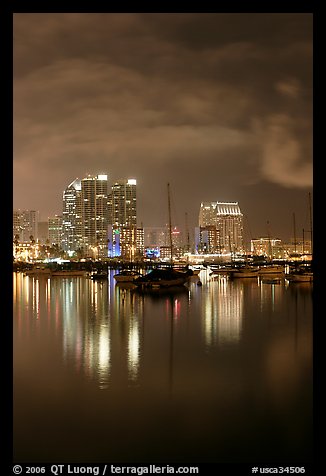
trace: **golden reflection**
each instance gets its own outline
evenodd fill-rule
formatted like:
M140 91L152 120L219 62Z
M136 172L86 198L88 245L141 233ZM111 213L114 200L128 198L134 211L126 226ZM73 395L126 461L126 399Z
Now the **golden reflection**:
M109 329L107 324L102 324L100 328L98 344L98 369L100 385L101 389L107 388L109 379L110 371L110 340Z
M243 284L241 281L237 282L232 282L226 277L221 276L209 282L209 294L204 302L204 329L205 339L207 346L211 346L217 343L238 343L241 337L243 313Z
M39 320L40 309L40 305L39 286L39 280L33 277L32 280L33 280L32 287L32 297L33 309L33 313L37 320L38 318Z
M279 283L267 283L260 280L259 284L260 292L260 310L262 313L265 309L270 308L273 313L279 304L282 300L283 290L283 285Z
M26 286L25 297L26 295L26 304L28 307L29 301L29 289L30 279L27 275L24 279L24 283Z
M131 317L129 322L128 345L128 374L131 380L136 380L138 376L139 364L140 343L138 322L135 318Z

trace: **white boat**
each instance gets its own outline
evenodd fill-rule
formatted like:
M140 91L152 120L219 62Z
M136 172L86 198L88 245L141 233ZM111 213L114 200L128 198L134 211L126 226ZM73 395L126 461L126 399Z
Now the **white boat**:
M139 272L129 270L125 270L118 273L113 276L116 282L118 283L125 282L123 283L129 282L133 282L135 279L140 277L141 276Z

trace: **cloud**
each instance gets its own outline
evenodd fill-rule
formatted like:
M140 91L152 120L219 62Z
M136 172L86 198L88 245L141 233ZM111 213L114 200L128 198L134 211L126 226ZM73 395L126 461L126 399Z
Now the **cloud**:
M262 126L258 135L262 150L261 174L269 181L288 187L311 187L313 175L311 157L305 158L303 155L303 150L300 141L294 136L293 129L293 120L288 116L280 114L269 117L266 121L264 126Z
M282 80L276 83L275 86L276 91L277 91L283 95L291 98L296 99L299 95L301 89L300 84L300 82L295 78L289 78L291 79Z

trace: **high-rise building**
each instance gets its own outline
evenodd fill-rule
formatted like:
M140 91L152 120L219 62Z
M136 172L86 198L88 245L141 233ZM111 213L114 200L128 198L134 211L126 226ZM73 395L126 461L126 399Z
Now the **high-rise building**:
M144 229L137 227L137 204L136 189L137 183L135 179L120 179L113 184L111 188L111 192L108 198L108 209L109 221L111 228L109 251L109 256L120 256L124 259L131 260L144 254Z
M81 248L83 243L82 240L82 213L81 190L81 180L77 178L72 182L71 182L63 193L62 229L62 247L65 252L74 252Z
M53 217L49 217L48 220L48 237L50 245L56 245L61 246L62 240L62 216L56 215Z
M238 202L202 202L200 207L199 218L199 231L198 236L201 241L203 236L207 242L207 252L212 253L243 253L243 217ZM200 250L202 243L198 242L196 247ZM213 227L215 227L217 233L213 233Z
M133 226L137 226L137 211L136 188L137 183L135 179L123 179L115 182L112 186L112 190L108 200L109 212L109 222L114 228Z
M34 210L22 210L18 209L13 211L13 239L17 239L22 242L26 242L31 240L31 236L36 241L38 237L38 232L39 212Z
M108 180L106 174L101 174L96 176L89 175L81 180L82 230L83 245L85 252L91 256L102 258L108 256Z

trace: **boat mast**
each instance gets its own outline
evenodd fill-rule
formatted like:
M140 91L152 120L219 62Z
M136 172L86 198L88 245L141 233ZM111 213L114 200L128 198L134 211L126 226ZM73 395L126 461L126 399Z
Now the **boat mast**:
M295 217L295 213L293 213L293 223L294 239L294 252L296 255L296 244L297 246L296 239L296 230Z
M168 205L169 223L169 233L170 249L170 253L171 267L173 263L173 251L172 232L171 213L170 193L170 185L168 182L167 186L168 192Z
M269 245L269 258L271 262L273 258L272 245L271 241L270 232L269 221L267 219L267 229Z
M189 254L190 251L190 239L188 223L188 214L189 213L185 212L185 219L186 233L187 241L187 245L186 249Z
M311 258L312 260L313 252L313 235L312 218L311 201L311 195L309 191L309 208L310 224L310 228L311 246Z

